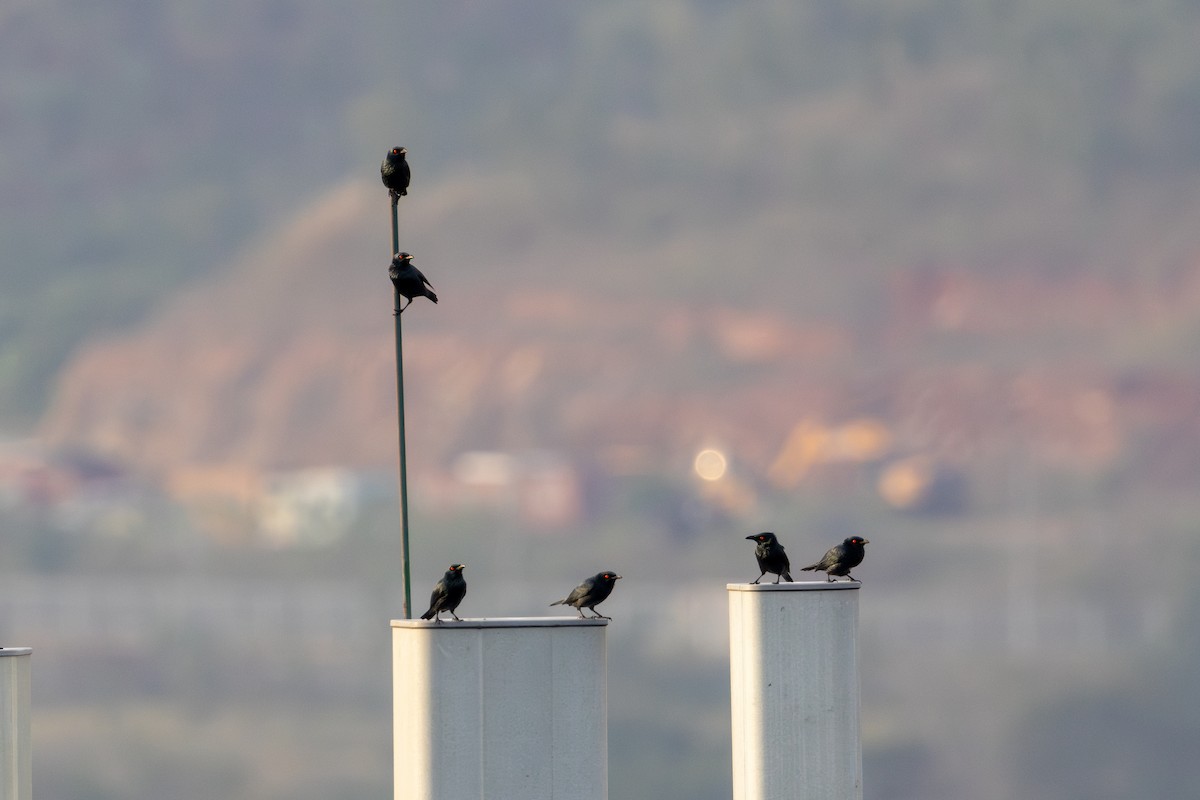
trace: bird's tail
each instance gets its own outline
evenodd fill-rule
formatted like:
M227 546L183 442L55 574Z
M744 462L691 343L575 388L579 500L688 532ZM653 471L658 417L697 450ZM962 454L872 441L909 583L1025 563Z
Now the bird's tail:
M556 601L548 605L552 606L567 604L567 599L561 599L563 600Z
M784 572L781 576L782 580L789 582L794 582L790 572Z
M811 564L813 565L806 566L801 568L802 571L815 571L820 569L820 564Z
M429 299L435 304L439 303L438 302L438 298L436 294L431 290L426 289L425 296Z
M434 611L432 608L423 614L422 614L420 618L425 620L432 619L434 615Z

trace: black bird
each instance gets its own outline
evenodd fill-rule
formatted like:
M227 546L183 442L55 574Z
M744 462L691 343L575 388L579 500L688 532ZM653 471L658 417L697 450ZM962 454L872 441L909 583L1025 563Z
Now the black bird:
M551 606L560 605L569 605L575 607L579 612L581 618L586 618L582 610L585 606L594 613L597 618L612 619L601 614L595 610L595 606L605 600L611 593L617 580L623 577L611 571L604 571L586 579L565 598L550 604Z
M417 296L423 296L428 298L434 303L438 303L438 297L434 292L430 283L420 270L411 264L413 256L405 251L395 255L388 270L389 276L399 294L407 299L408 303L396 311L397 314L402 312L413 300Z
M773 573L777 575L776 584L780 582L780 578L788 582L793 580L790 574L790 563L783 547L772 532L763 532L745 537L745 539L757 541L755 553L761 574L752 584L757 584L766 573Z
M440 623L440 612L445 611L450 612L456 621L461 621L454 612L466 594L467 586L462 573L465 564L452 564L435 586L431 596L430 607L420 618L427 620L436 617L435 621Z
M394 202L401 196L405 196L410 182L410 168L406 160L406 147L393 147L386 155L381 165L380 171L383 184L389 189L389 194Z
M853 536L846 539L840 544L829 549L820 561L802 568L803 571L825 571L827 575L827 581L831 583L835 580L834 576L845 576L857 582L850 574L851 570L863 561L865 554L865 545L869 543L867 539L857 536Z

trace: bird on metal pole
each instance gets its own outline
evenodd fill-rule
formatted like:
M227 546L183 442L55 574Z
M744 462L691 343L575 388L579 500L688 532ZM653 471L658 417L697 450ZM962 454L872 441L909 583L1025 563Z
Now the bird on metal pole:
M394 204L399 197L407 195L407 191L410 181L410 168L406 160L407 149L403 147L392 147L385 156L380 169L382 182L388 190Z
M825 554L820 561L802 568L803 571L823 571L827 573L827 582L835 582L835 576L846 576L852 581L861 582L851 576L850 571L855 567L862 563L865 555L865 545L869 543L867 539L857 536L845 538L842 543L830 548Z
M431 595L430 608L420 617L425 620L434 619L437 623L441 622L440 613L444 611L451 613L456 621L461 621L454 612L466 594L467 586L462 573L465 564L452 564L435 586Z
M395 253L388 271L391 280L398 293L409 301L401 308L396 309L395 314L402 313L411 303L415 297L420 296L426 297L434 303L438 303L438 297L434 292L430 283L423 273L411 263L413 256L406 252Z
M612 619L596 611L595 606L607 599L613 590L616 581L622 577L611 571L604 571L586 579L565 598L550 604L550 606L561 605L568 605L576 608L581 618L587 618L582 609L587 608L592 611L596 618Z
M769 573L778 575L774 583L779 584L781 577L784 581L793 582L790 573L790 564L783 545L779 543L774 532L762 532L744 538L757 542L755 553L761 575L751 583L758 584L763 576Z

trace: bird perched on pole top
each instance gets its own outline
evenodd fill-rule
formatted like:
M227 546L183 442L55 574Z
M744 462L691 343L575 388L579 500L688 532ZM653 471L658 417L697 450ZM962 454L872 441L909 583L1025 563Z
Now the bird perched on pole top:
M611 571L604 571L586 579L565 598L550 604L550 606L561 605L569 605L577 609L581 618L586 618L582 609L586 607L595 614L595 618L612 619L596 611L595 606L609 597L615 585L615 581L623 577Z
M410 168L406 160L407 149L403 147L392 147L381 164L381 176L383 184L387 187L393 203L401 196L405 196L410 182Z
M761 575L751 583L758 584L763 576L769 573L775 573L777 577L774 583L778 584L781 578L789 583L793 580L790 574L790 564L783 545L779 543L774 533L770 532L763 532L745 537L757 543L755 554Z
M438 298L424 274L411 263L413 256L405 251L394 255L388 271L390 278L399 294L409 300L404 306L396 310L397 315L409 306L416 296L423 296L438 304Z
M445 611L450 612L456 621L461 621L454 612L465 596L467 587L462 571L465 564L452 564L435 586L431 596L430 607L420 618L426 620L433 619L440 623L440 612Z
M835 582L835 576L847 576L851 581L859 582L850 575L850 570L862 563L865 555L865 545L869 543L867 539L857 536L847 538L840 544L829 549L820 561L802 568L803 571L825 571L827 575L827 582Z

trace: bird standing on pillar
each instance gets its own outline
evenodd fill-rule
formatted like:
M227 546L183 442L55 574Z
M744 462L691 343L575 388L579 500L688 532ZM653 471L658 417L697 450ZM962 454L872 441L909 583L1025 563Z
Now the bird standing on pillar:
M438 581L431 595L430 607L420 618L426 620L433 619L437 622L441 622L440 613L444 611L450 612L456 621L461 621L454 612L465 596L467 587L462 571L465 564L452 564L445 573L442 579Z
M853 536L846 539L840 544L829 549L820 561L802 568L803 571L825 571L827 575L827 582L835 582L835 576L847 576L851 581L859 582L850 575L850 570L862 563L865 555L865 545L869 543L867 539L857 536Z
M410 168L406 160L406 147L392 147L381 164L381 176L383 184L387 187L393 203L397 201L400 196L405 196L410 182Z
M438 303L438 298L424 274L411 263L413 256L405 251L395 255L389 268L389 276L398 293L409 301L404 306L395 310L398 314L408 307L416 296L428 297L434 304Z
M793 580L790 574L790 563L783 546L772 532L763 532L745 537L757 543L755 554L761 574L752 584L758 584L763 576L769 573L778 575L774 583L778 584L781 578L789 583Z
M612 591L616 581L622 577L611 571L604 571L586 579L565 598L550 604L551 606L560 605L568 605L576 608L581 618L586 618L582 609L586 607L594 613L597 618L612 619L601 614L595 610L595 606L608 598Z

